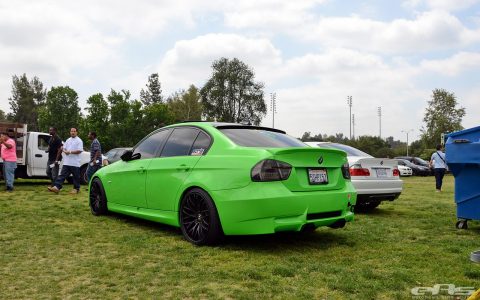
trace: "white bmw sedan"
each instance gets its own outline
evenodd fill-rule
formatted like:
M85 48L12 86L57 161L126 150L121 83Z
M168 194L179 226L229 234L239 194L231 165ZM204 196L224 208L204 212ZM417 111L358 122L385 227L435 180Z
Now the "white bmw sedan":
M400 174L397 161L393 159L381 158L376 158L353 147L341 144L328 142L307 142L305 143L313 147L340 149L346 152L350 168L351 181L357 192L357 202L356 209L366 211L374 209L384 200L392 201L398 198L402 191L403 182L400 178Z

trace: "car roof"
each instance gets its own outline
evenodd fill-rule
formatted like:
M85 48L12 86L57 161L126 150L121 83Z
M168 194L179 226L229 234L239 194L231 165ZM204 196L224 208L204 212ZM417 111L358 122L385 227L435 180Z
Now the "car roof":
M164 127L190 126L196 126L202 128L209 127L213 127L219 129L250 129L263 130L281 133L286 135L286 132L278 129L274 128L259 126L244 124L234 123L220 122L198 121L190 121L186 122L182 122L169 125Z

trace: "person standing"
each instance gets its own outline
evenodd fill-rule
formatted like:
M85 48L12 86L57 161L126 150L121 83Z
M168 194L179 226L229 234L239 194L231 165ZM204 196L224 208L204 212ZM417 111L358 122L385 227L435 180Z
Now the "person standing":
M436 181L436 192L441 192L443 182L443 178L445 174L447 167L445 159L445 153L441 150L443 150L443 146L441 145L437 145L436 149L437 151L432 154L430 162L430 167L433 167Z
M62 152L64 153L63 164L60 174L57 178L53 186L54 187L48 187L48 190L52 192L57 193L62 189L62 185L65 180L71 173L73 177L73 181L74 189L69 193L74 194L79 193L80 189L80 167L81 159L80 155L83 151L83 142L78 136L78 132L76 127L72 127L70 131L71 137L64 143Z
M0 149L1 153L1 157L3 161L3 174L6 185L6 191L11 192L13 191L14 187L13 185L15 176L14 176L17 165L16 163L17 159L16 150L16 142L5 133L0 133L0 141L1 145Z
M91 140L90 155L90 161L87 170L87 181L90 182L90 180L93 175L96 171L102 167L102 162L101 145L97 138L97 136L96 132L92 131L90 131L88 135L89 140Z
M61 156L62 150L62 142L57 134L57 130L54 126L49 128L49 133L51 136L49 140L48 153L48 159L46 173L48 177L51 181L51 185L52 187L55 181L58 176L59 170L59 162L63 156Z

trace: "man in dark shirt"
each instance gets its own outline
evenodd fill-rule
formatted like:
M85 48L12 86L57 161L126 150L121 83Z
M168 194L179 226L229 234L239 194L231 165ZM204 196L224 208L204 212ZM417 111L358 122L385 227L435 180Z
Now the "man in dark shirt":
M48 153L48 158L47 167L46 171L47 175L51 181L51 187L58 176L59 170L59 162L61 159L62 147L63 143L57 134L57 130L54 126L49 128L49 133L51 136L49 140Z
M89 133L88 138L92 141L90 151L90 161L87 170L87 178L88 182L89 182L91 178L96 171L101 168L102 164L102 160L101 147L100 143L97 138L96 132L92 131L90 132Z

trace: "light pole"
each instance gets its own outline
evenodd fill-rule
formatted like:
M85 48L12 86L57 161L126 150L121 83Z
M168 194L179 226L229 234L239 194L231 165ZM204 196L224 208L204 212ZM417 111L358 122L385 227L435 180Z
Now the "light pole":
M381 123L382 109L380 105L377 110L378 111L379 121L379 136L381 139Z
M355 140L355 116L356 115L352 114L352 125L353 131L352 129L353 135L353 140Z
M270 93L271 99L271 104L270 109L272 112L272 128L275 128L274 123L275 125L274 119L275 121L275 114L277 113L276 106L276 93L274 92L272 93Z
M409 156L409 139L408 137L410 132L413 132L413 129L408 129L410 130L403 130L400 132L405 133L406 133L406 146L407 152L406 150L406 155Z
M352 111L351 113L352 105L352 96L347 96L347 104L349 105L350 113L350 118L349 116L350 124L350 141L352 138Z

